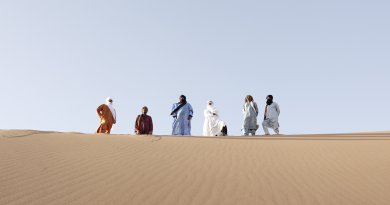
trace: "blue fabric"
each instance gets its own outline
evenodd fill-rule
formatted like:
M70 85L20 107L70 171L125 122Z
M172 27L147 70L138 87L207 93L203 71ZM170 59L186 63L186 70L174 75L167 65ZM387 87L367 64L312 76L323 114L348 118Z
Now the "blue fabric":
M190 115L193 116L193 111L192 106L188 103L186 103L186 104L174 113L173 112L172 116L174 119L172 126L172 135L191 135L191 120L187 120ZM179 106L179 103L175 103L172 107L172 111L177 107ZM175 120L175 117L177 117L177 120Z

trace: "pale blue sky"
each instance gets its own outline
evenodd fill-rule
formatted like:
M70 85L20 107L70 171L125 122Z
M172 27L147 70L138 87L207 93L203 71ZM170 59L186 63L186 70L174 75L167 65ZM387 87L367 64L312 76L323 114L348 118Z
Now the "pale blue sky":
M1 103L3 110L0 119L0 129L27 129L82 132L91 133L99 126L99 120L95 113L96 108L109 96L113 98L118 117L113 134L132 133L136 116L141 113L141 106L147 106L154 122L154 134L171 134L171 108L181 94L185 94L195 110L192 126L192 135L201 135L204 121L203 113L207 100L212 100L220 111L222 120L226 121L230 135L241 135L242 107L246 94L252 94L262 113L266 95L271 94L280 106L280 130L282 134L353 132L389 130L390 100L388 89L390 85L390 0L363 1L359 0L283 1L83 1L17 1L5 0L0 2L0 35ZM257 134L265 134L260 129Z

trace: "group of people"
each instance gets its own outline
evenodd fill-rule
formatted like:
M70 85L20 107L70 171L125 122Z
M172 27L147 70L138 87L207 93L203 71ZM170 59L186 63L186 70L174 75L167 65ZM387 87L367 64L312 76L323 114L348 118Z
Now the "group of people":
M174 103L172 107L171 116L173 117L172 130L172 135L191 135L191 122L193 115L193 108L186 100L186 96L181 95L178 103ZM214 103L211 101L207 101L207 110L204 110L204 115L205 119L203 129L203 136L227 136L227 124L219 119L219 110L214 107ZM243 107L243 111L244 119L242 127L243 135L255 135L258 128L257 119L259 112L258 106L251 95L247 95ZM109 134L113 126L116 122L116 112L113 106L113 99L109 97L106 101L106 103L99 106L96 111L97 114L100 119L100 126L94 133L105 133ZM273 101L273 96L269 94L266 98L266 103L262 125L265 135L269 135L269 128L273 129L276 134L279 134L279 128L278 117L280 113L279 105ZM145 105L142 109L142 114L137 116L134 127L134 131L137 135L148 134L153 134L153 125L152 118L147 114L148 109Z

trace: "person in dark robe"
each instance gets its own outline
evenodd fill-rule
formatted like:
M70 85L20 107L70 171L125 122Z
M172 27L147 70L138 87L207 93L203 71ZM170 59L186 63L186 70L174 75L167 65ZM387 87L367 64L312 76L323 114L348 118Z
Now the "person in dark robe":
M148 109L145 105L142 109L142 114L137 116L135 123L134 130L134 131L137 135L146 134L152 135L153 131L153 124L152 119L148 114L147 116Z

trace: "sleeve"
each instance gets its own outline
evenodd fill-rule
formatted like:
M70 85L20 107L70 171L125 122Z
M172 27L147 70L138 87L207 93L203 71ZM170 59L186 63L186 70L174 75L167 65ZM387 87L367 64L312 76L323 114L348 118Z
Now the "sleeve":
M280 109L278 104L276 102L276 106L275 104L277 110L278 116L280 113Z
M208 117L212 117L213 115L210 111L206 109L204 112L204 116L207 118Z
M215 112L214 112L218 117L219 115L219 109L215 109Z
M243 114L245 114L245 103L243 106Z
M137 132L138 130L138 123L137 123L140 116L139 114L136 119L134 128L134 132Z
M149 122L150 120L149 125L149 131L152 131L153 133L153 126L152 117L149 117Z
M188 104L189 112L189 116L193 117L193 109L191 105L192 104Z
M177 117L177 113L176 112L172 114L173 119L174 118ZM176 108L176 104L173 104L171 111L172 111Z
M258 116L259 112L258 108L257 103L254 103L254 105L256 112L256 116Z
M96 111L99 112L101 112L103 109L103 104L99 106Z

